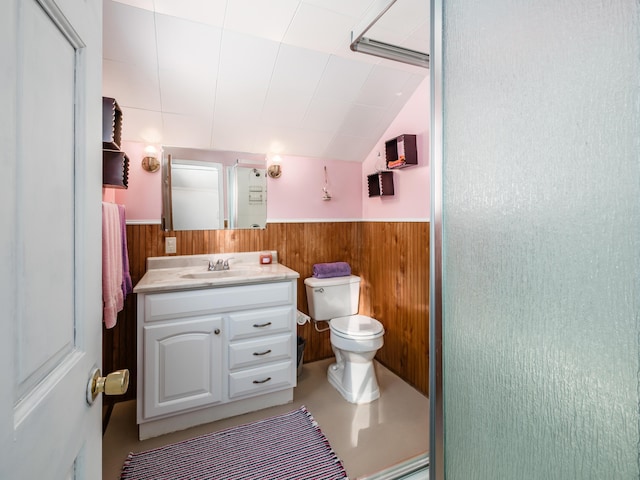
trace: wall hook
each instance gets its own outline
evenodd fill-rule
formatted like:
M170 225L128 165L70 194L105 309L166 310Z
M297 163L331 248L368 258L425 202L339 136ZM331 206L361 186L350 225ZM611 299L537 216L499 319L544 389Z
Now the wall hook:
M324 180L323 195L322 199L326 201L331 200L331 195L328 190L328 177L327 168L328 167L324 166Z

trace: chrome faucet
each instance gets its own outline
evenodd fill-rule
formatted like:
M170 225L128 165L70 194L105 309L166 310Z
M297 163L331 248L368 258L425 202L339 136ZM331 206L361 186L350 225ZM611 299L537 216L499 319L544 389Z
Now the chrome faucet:
M218 259L214 264L213 260L209 260L208 270L211 271L217 271L228 270L230 269L229 260L233 259L233 257L229 257L223 261L222 259Z
M226 259L225 259L223 263L223 270L228 270L230 269L229 260L233 259L235 257L230 257Z
M218 259L214 264L213 260L209 260L208 270L211 271L220 271L224 269L223 259ZM227 268L225 269L228 269L228 265L227 263Z

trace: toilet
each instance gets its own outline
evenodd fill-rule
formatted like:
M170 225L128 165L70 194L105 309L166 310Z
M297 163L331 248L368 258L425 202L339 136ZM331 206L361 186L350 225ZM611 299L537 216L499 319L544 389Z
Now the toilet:
M304 279L310 315L314 322L325 321L329 323L330 341L337 361L329 366L327 375L330 383L349 402L358 404L367 403L379 398L380 394L373 363L376 352L383 344L384 328L380 322L370 317L357 314L360 288L360 277L353 275L321 279L313 277Z

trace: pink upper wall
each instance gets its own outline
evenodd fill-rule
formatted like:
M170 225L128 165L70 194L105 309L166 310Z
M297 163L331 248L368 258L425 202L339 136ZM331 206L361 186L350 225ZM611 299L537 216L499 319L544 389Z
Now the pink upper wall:
M144 150L146 144L134 142L123 142L122 149L130 159L128 182L128 189L115 189L115 202L126 206L126 216L128 222L143 223L160 223L162 210L161 177L160 171L152 173L145 171L140 164L145 155ZM161 145L155 145L157 152L161 151Z
M102 201L105 202L109 202L114 203L116 202L115 195L115 188L107 188L103 187L102 193L103 193L102 197Z
M361 163L332 160L322 160L305 157L283 156L281 164L283 173L279 179L268 178L267 189L267 216L269 222L279 222L313 220L360 220L362 207L361 178ZM141 162L146 144L124 141L122 147L130 159L128 190L103 188L103 199L126 205L127 219L128 223L160 223L162 210L161 179L160 172L150 173L142 169ZM328 174L329 186L332 200L323 202L324 170L326 164ZM161 145L154 145L159 152Z
M428 220L430 216L430 179L429 156L430 92L429 77L427 76L387 130L376 146L362 164L362 190L363 194L362 203L362 218L369 220ZM385 168L385 141L403 134L417 134L418 165L399 169L393 170L394 186L394 196L368 197L367 181L366 176Z
M429 167L429 81L427 77L419 87L363 163L293 156L282 156L282 176L277 179L268 178L267 190L268 204L268 222L377 219L382 220L428 220L430 208ZM132 223L161 223L161 172L149 173L142 169L141 163L146 145L138 142L123 142L122 148L130 159L128 189L103 189L103 199L126 205L127 222ZM384 141L402 134L416 134L418 143L418 165L394 171L395 196L368 198L366 176L384 166ZM326 165L328 176L328 189L332 197L330 201L323 201L324 171ZM159 153L162 146L154 145Z
M303 157L282 156L282 176L277 179L269 179L267 190L268 221L273 222L300 220L337 220L361 220L362 201L361 188L361 163ZM325 180L324 167L327 166L328 190L332 198L328 201L323 200L323 189Z

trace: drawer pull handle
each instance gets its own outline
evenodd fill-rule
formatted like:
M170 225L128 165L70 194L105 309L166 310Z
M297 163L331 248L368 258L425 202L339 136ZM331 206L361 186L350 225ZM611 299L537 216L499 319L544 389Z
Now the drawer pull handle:
M271 353L272 350L270 349L263 352L254 352L253 355L256 356L262 356Z
M271 322L265 322L267 323L259 324L253 324L253 327L257 328L261 328L266 327L271 325Z
M271 377L267 377L266 379L262 380L253 380L253 384L262 384L267 382L271 380Z

